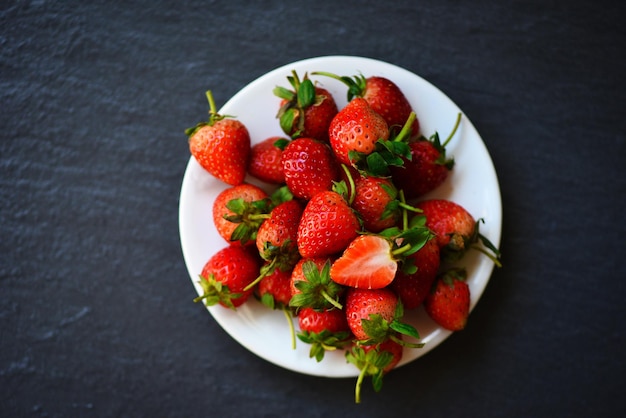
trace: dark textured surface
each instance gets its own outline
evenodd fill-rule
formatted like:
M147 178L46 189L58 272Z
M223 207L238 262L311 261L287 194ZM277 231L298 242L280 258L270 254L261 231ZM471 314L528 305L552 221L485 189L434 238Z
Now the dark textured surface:
M317 1L315 8L281 1L181 2L57 2L43 1L4 1L0 6L0 223L0 417L43 416L389 416L622 416L626 415L624 335L626 157L624 4L618 1L572 2L561 1L501 2L408 1L388 2L381 13L378 2ZM248 83L273 68L305 57L340 54L361 55L388 61L419 74L445 91L474 122L494 159L502 190L504 213L502 248L506 267L495 272L465 331L458 333L423 358L388 375L381 394L364 388L364 406L352 404L353 380L316 378L289 372L257 358L228 337L201 306L190 303L195 293L187 275L179 244L177 217L179 188L189 155L182 130L206 115L205 89L211 88L219 105Z

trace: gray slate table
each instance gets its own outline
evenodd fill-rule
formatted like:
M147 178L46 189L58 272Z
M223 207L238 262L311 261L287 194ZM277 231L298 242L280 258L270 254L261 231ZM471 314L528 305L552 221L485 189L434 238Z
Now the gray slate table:
M296 6L288 2L158 2L4 1L0 7L0 175L0 416L92 417L194 416L520 416L622 416L626 413L624 345L626 154L624 2L517 1L511 2L398 1L390 2L320 1ZM501 184L504 212L502 245L505 267L494 274L467 327L422 358L388 375L380 394L365 386L362 406L352 404L353 380L320 378L290 372L258 358L230 338L200 305L190 303L194 295L181 254L177 215L181 181L189 156L183 130L206 115L205 89L212 87L218 106L263 73L301 58L341 54L371 57L399 65L429 80L452 98L473 121L491 153Z

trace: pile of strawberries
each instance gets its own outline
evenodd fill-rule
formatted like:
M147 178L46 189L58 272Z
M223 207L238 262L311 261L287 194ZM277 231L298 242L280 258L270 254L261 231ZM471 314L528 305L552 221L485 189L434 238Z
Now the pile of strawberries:
M210 105L209 120L187 130L191 154L206 171L229 185L213 202L213 220L218 232L229 245L210 256L199 277L204 293L195 300L236 310L252 296L270 308L284 310L292 330L292 346L297 338L310 345L310 356L320 362L327 350L345 350L347 360L361 370L354 398L360 403L360 387L364 376L371 376L374 389L380 390L383 376L400 361L404 347L421 348L418 330L402 321L404 310L423 307L437 324L454 332L465 327L471 303L465 270L457 265L468 249L477 248L499 265L500 252L479 232L479 222L459 204L445 199L420 199L443 183L453 170L454 160L446 156L445 147L459 126L461 115L449 136L442 143L437 132L428 138L422 135L418 118L402 91L390 80L382 77L340 76L324 72L310 73L339 80L346 84L348 104L339 110L332 95L305 75L302 80L294 70L288 78L289 87L276 87L272 93L280 98L275 123L279 123L285 136L268 138L252 146L248 130L237 118L218 114L210 91L206 93ZM248 174L272 186L265 189L245 181ZM297 316L298 329L293 326L292 317Z

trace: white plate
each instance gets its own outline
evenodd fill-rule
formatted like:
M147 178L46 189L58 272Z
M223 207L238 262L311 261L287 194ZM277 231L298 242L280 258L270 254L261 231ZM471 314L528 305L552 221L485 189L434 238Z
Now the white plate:
M324 71L342 75L384 76L394 81L404 92L418 116L424 136L429 136L437 130L443 140L451 130L460 109L444 94L431 84L413 73L388 63L366 58L349 56L327 56L298 61L273 70L249 84L229 100L219 111L223 114L234 115L247 126L253 144L274 135L282 135L276 115L280 100L271 92L276 85L290 87L286 77L294 70L302 77L305 72ZM235 312L220 306L209 307L209 311L222 328L243 346L262 358L284 368L311 375L333 377L353 377L358 375L356 368L346 362L343 352L328 352L321 364L308 357L309 346L298 340L296 351L291 349L288 326L282 312L269 310L252 298ZM500 190L494 166L482 140L471 122L464 115L459 129L447 148L448 155L454 156L456 163L449 180L430 196L450 199L464 206L476 218L485 218L480 231L498 247L500 241L502 213ZM226 245L214 227L211 214L213 199L227 186L206 173L191 157L182 182L179 212L180 235L183 254L190 277L198 293L202 293L197 281L204 264L215 252ZM405 349L400 366L417 359L444 341L451 333L434 324L422 309L407 313L405 319L417 328L426 347L420 349ZM472 310L481 297L494 267L492 261L475 250L466 255L462 263L468 270ZM346 104L346 87L338 81L322 76L310 77L332 93L340 108ZM261 185L258 181L248 178L250 182Z

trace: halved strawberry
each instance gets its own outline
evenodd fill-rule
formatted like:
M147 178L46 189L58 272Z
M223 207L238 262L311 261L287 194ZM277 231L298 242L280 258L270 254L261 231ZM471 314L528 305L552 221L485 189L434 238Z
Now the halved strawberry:
M330 271L331 279L339 284L356 288L369 289L379 289L385 287L391 283L395 277L398 265L392 254L392 244L384 237L373 235L360 235L353 240L339 258L333 264Z

